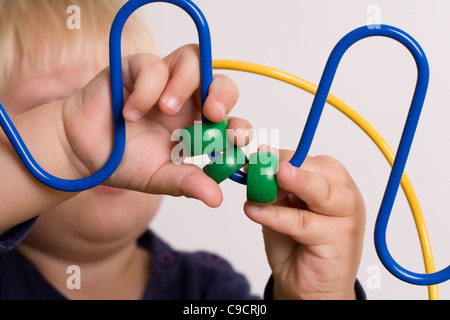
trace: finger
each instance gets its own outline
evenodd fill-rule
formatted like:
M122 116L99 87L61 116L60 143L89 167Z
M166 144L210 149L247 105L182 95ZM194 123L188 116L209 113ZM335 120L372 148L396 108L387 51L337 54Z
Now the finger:
M258 205L247 201L244 206L244 211L251 220L261 225L277 232L291 237L298 242L307 245L315 245L329 242L334 236L335 232L329 232L331 226L336 227L334 219L311 212L311 211L274 205Z
M184 196L188 198L194 198L203 202L207 205L214 208L219 206L222 202L223 198L222 193L217 183L206 175L201 169L194 165L186 164L177 165L177 164L168 163L159 169L157 173L154 174L150 182L151 184L151 193L164 194L175 196Z
M244 147L249 144L253 137L254 132L251 124L247 120L240 118L231 117L228 119L229 125L227 131L227 136L230 141L233 141L236 146L240 147Z
M312 157L308 156L303 163L301 167L306 170L314 172L329 179L332 183L340 184L353 190L358 193L358 188L347 170L344 165L334 158L329 156L323 155Z
M164 89L166 85L169 74L167 67L161 59L154 55L148 54L139 54L126 58L123 64L123 81L125 89L128 91L129 96L126 101L123 112L125 119L129 121L137 121L149 110L155 105Z
M200 65L199 50L197 45L188 45L182 47L163 59L169 68L170 75L170 79L166 87L159 100L159 108L164 114L171 115L177 114L185 103L198 89L200 82Z
M225 119L227 114L232 110L236 103L239 97L239 91L237 87L233 81L228 77L224 75L215 75L213 81L210 86L208 96L206 100L204 105L203 112L204 116L209 120L213 122L219 122Z
M306 203L309 209L320 214L335 216L346 216L351 214L354 210L354 204L359 203L357 197L358 193L342 185L336 183L317 173L300 168L293 167L290 163L285 161L280 164L278 172L276 177L278 186L283 189L293 193Z

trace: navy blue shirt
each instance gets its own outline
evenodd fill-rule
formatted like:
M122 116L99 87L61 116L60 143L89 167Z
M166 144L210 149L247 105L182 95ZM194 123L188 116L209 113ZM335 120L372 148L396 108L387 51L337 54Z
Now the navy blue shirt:
M261 298L251 294L249 284L245 277L235 271L229 263L217 255L201 251L197 252L180 252L175 250L149 230L138 240L139 246L148 250L152 254L150 275L143 298L145 300L253 300ZM0 236L0 300L65 300L66 298L51 285L34 266L33 264L15 250L18 243L23 240L35 223L36 218L19 225ZM265 289L264 299L271 299L273 290L273 280L271 276ZM358 281L355 282L355 291L358 299L366 299L365 293Z
M140 247L147 249L152 253L150 277L143 298L145 300L240 300L244 299L252 300L261 298L250 293L250 287L244 276L236 272L228 262L216 255L205 252L179 252L175 251L152 232L148 230L138 241ZM0 300L62 300L66 298L53 287L27 259L14 250L15 242L23 238L23 234L35 222L31 221L19 226L0 237Z

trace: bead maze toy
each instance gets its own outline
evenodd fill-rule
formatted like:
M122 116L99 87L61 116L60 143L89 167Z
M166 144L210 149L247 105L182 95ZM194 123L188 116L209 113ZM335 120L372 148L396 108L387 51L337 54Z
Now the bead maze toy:
M86 190L101 184L116 170L122 159L125 146L125 122L122 115L124 100L122 88L121 43L121 36L124 25L131 14L142 6L156 2L163 2L175 5L184 10L192 19L196 25L199 37L201 68L201 86L202 106L205 102L212 79L213 66L217 69L231 69L261 74L292 84L315 95L300 141L290 162L293 166L300 167L308 153L312 142L324 107L327 102L339 109L361 127L374 141L392 166L391 172L375 225L375 244L378 255L384 266L395 276L403 281L413 284L430 286L430 298L437 299L437 289L435 285L450 279L450 266L436 273L429 242L421 211L409 180L404 170L426 95L429 79L429 67L425 53L415 39L402 30L389 25L381 25L374 28L363 26L352 31L343 37L330 54L319 85L315 86L299 78L281 71L255 64L232 61L212 61L210 32L207 21L200 9L191 0L129 0L119 11L112 25L110 37L110 57L113 119L114 123L114 145L112 153L104 167L91 176L77 180L65 180L51 175L41 168L30 153L3 107L0 107L0 124L27 170L39 181L52 188L69 192ZM369 123L348 106L329 92L339 64L347 49L360 40L375 36L387 37L399 42L411 53L416 63L418 74L415 90L398 149L395 153L389 148L383 139ZM276 171L279 159L277 155L267 152L257 152L247 157L243 151L225 138L228 122L212 123L202 115L202 123L185 129L186 135L180 140L184 145L183 149L187 156L209 154L212 161L203 168L204 172L218 183L228 178L238 183L247 185L247 200L262 204L272 204L277 198ZM401 185L410 201L413 213L422 227L420 236L427 273L423 274L412 272L400 266L392 257L387 247L386 238L386 231L393 205L400 185ZM240 170L248 164L247 173Z

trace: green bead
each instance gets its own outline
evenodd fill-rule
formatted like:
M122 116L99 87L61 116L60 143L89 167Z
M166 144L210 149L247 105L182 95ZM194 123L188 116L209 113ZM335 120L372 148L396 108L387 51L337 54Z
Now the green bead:
M181 141L183 149L183 155L187 157L191 157L206 154L210 154L222 151L230 147L230 143L227 138L226 131L228 127L228 122L225 120L219 123L209 122L203 123L188 127L181 130L179 141Z
M247 178L247 200L260 204L270 204L275 202L277 198L277 186L275 174L276 174L279 162L279 158L276 154L264 151L251 154L249 160Z
M235 172L245 166L248 162L247 156L245 154L241 149L242 148L234 147L226 150L218 156L210 163L203 168L203 171L210 177L215 180L218 184L220 183L229 177Z

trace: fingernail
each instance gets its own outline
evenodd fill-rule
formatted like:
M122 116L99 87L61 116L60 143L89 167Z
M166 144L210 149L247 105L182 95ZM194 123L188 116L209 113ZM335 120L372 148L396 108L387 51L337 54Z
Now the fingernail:
M133 122L139 120L141 116L141 113L139 111L135 110L131 110L126 113L126 116L128 120Z
M248 202L247 205L247 209L253 211L251 212L257 213L261 212L263 207L260 205L254 204L256 203Z
M294 167L288 162L284 162L286 163L282 165L286 168L284 169L289 176L290 177L294 177L296 175L296 171Z
M175 97L166 97L163 101L169 108L176 112L178 112L181 108L181 106L178 99Z
M225 119L226 115L226 110L225 105L224 105L221 103L217 102L216 104L215 102L215 106L220 113L222 117L222 119Z

